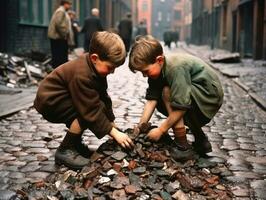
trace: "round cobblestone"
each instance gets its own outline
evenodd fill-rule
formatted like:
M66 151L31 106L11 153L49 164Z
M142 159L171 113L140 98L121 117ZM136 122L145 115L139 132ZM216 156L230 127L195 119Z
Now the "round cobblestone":
M211 122L203 128L212 144L213 150L209 155L214 162L221 163L225 163L230 168L221 172L221 176L225 176L229 183L233 185L232 189L235 199L248 199L261 198L264 196L266 163L265 159L266 153L266 113L259 108L248 95L231 80L226 77L219 75L224 89L224 103L220 110ZM6 177L0 179L0 189L19 188L21 186L15 177L24 176L25 180L33 182L39 181L44 179L50 174L59 169L54 165L54 154L65 134L65 126L61 124L53 124L46 121L33 109L23 111L4 119L0 120L0 172ZM108 91L113 101L113 106L116 117L115 123L123 129L131 128L138 123L145 102L144 98L147 85L147 80L138 73L133 75L127 68L127 62L125 65L117 69L115 74L108 76L109 87ZM89 131L85 131L84 136L84 142L94 149L95 149L108 138L98 139ZM150 120L154 124L159 124L165 117L156 111ZM189 140L193 137L189 135ZM180 48L178 51L183 52Z

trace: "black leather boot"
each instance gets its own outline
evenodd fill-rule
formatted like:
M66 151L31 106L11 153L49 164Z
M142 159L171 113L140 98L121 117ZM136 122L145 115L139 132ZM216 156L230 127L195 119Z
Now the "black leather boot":
M77 151L77 147L78 141L79 141L81 136L76 134L70 133L72 132L67 131L67 133L64 138L62 142L56 151L55 156L55 163L58 165L62 165L62 164L72 169L76 170L81 169L85 166L89 164L90 160L84 157Z
M88 158L93 154L93 151L88 148L88 146L86 146L86 145L82 143L82 134L78 135L80 136L78 140L76 142L76 146L77 150L83 157Z
M172 145L171 145L169 150L170 154L174 160L184 162L182 161L186 161L194 158L195 154L191 147L186 145L184 146L180 145L176 140L177 139L173 140Z
M177 161L180 162L182 162L193 159L195 154L194 153L192 150L193 149L181 150L175 147L171 147L169 151L172 158Z
M211 144L208 139L207 136L204 135L204 137L198 137L200 138L195 137L195 142L192 143L192 145L195 151L200 155L205 155L207 153L212 152L212 148Z

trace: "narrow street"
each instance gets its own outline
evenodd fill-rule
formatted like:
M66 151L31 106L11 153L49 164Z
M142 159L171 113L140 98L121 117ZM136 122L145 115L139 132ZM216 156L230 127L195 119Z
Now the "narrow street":
M204 129L212 144L213 148L213 152L209 154L210 160L220 163L226 163L231 173L225 178L231 183L230 187L234 195L235 199L266 199L266 113L253 101L249 95L229 78L224 76L219 72L217 72L222 82L225 96L223 105L219 112L215 117ZM59 169L54 165L54 154L61 141L64 134L65 125L49 123L45 120L32 108L31 108L0 120L0 189L5 190L9 189L14 190L19 189L21 185L29 181L36 182L45 178ZM139 120L145 100L144 98L147 85L146 80L139 72L134 74L128 70L127 62L115 71L116 72L108 77L109 83L109 93L113 101L113 106L116 117L116 123L121 129L132 128ZM93 149L97 149L99 145L108 139L107 137L99 141L91 132L85 131L84 141ZM158 112L152 118L152 124L160 124L163 118ZM183 48L175 49L174 47L173 52L185 52ZM188 139L193 140L190 134ZM169 52L166 48L165 53Z

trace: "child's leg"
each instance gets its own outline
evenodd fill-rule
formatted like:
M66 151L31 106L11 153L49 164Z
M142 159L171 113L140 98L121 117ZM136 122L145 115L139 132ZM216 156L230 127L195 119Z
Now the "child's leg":
M77 119L75 119L71 124L69 130L70 132L77 135L81 135L83 132L83 131Z
M175 143L176 141L177 145L181 150L185 150L189 148L190 146L188 143L186 135L186 131L183 118L181 118L172 128L174 133L175 139L176 137ZM165 104L165 106L167 110L168 114L172 112L173 111L170 105L170 89L167 85L163 90L163 100Z
M55 162L58 164L63 164L68 167L74 169L80 169L89 164L89 159L86 158L91 155L92 152L86 147L82 144L82 138L81 138L83 131L77 119L75 119L70 125L69 129L60 145L55 154Z
M193 109L187 112L186 115L185 119L186 123L191 131L195 138L194 147L197 152L201 154L204 154L212 151L212 149L211 145L202 129L202 125L203 126L209 122L210 120L205 117L201 112L197 106L196 103L193 107Z

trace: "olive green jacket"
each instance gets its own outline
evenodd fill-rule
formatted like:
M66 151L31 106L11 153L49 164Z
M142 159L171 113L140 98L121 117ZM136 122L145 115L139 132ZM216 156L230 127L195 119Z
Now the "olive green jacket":
M172 54L174 55L165 56L165 61L164 65L162 69L162 76L165 81L170 88L170 100L172 108L183 109L188 109L191 107L192 97L204 115L211 120L218 111L222 104L223 100L223 90L220 82L218 77L212 68L206 63L200 59L194 56L187 54L177 54ZM148 96L146 93L146 99L151 99L152 94L158 94L158 92L151 92L157 88L150 85L148 89L147 88ZM163 87L156 87L162 89L162 88Z

